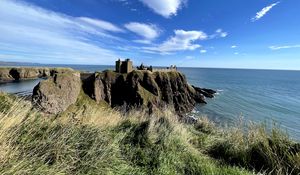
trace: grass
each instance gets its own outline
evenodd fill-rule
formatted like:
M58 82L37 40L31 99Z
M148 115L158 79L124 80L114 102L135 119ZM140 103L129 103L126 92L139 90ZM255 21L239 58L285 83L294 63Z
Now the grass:
M300 166L299 162L300 150L300 144L294 142L289 139L288 135L281 130L279 126L274 125L269 133L266 130L266 125L249 125L251 126L246 126L248 131L246 133L242 127L233 128L220 134L220 139L212 144L207 150L208 154L213 157L222 160L228 164L247 168L248 169L255 169L256 171L265 172L271 174L300 174Z
M269 134L264 130L264 126L252 126L247 133L240 128L231 128L224 130L218 128L211 122L203 117L196 125L187 125L179 122L171 110L158 111L150 116L145 111L131 111L126 114L107 108L106 104L97 104L82 94L76 104L72 105L67 111L60 115L54 116L45 116L41 113L32 109L31 104L21 99L4 94L0 94L1 103L0 120L0 174L171 174L225 174L253 174L257 173L268 174L295 174L299 173L300 158L299 147L280 131L276 129ZM260 161L261 168L254 166L256 161Z

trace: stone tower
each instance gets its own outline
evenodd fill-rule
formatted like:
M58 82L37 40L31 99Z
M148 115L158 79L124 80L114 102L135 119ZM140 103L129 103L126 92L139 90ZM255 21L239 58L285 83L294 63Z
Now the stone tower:
M120 59L116 61L116 65L115 66L116 70L115 71L119 73L128 73L132 71L133 71L133 64L131 60L129 59L124 60L126 61L121 61Z

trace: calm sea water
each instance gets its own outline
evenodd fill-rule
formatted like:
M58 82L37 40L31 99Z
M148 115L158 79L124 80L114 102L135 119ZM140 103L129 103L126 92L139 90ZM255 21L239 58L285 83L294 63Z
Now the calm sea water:
M208 104L204 105L198 105L196 108L197 112L205 115L209 118L219 123L228 124L239 121L237 120L241 117L248 121L261 122L265 122L268 124L275 122L288 131L289 135L295 139L300 140L300 71L259 70L220 69L202 69L182 68L181 71L184 72L187 77L189 82L198 86L210 88L218 90L218 94L215 99L208 100Z
M242 117L247 121L262 122L270 123L275 122L281 125L281 127L287 130L290 136L297 140L300 140L300 71L259 70L222 69L190 68L179 68L179 70L185 74L190 84L202 87L218 90L218 95L212 99L208 99L208 104L196 106L195 112L200 115L205 115L218 123L228 125L237 121ZM15 83L0 84L0 91L14 93L23 91L27 91L31 92L33 88L38 82L40 80L28 80ZM67 67L71 67L78 70L89 71L101 71L109 68L112 69L112 66L100 66L64 65ZM49 65L54 67L58 67L58 65ZM38 65L41 66L50 66L48 65Z

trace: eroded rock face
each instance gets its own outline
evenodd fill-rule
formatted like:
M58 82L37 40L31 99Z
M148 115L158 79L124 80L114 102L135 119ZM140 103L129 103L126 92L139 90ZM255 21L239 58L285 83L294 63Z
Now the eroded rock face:
M86 94L97 102L106 102L112 107L118 107L122 106L128 109L135 107L140 108L149 109L149 112L153 111L155 108L162 109L167 106L169 107L173 107L178 114L184 114L193 110L196 103L206 103L205 100L206 97L212 98L215 91L208 89L203 89L189 85L185 77L182 73L175 71L164 72L164 71L153 72L147 71L133 71L127 74L116 73L112 71L107 71L92 74L84 73L80 74L73 71L67 71L65 72L50 72L51 76L48 80L43 81L34 88L33 95L33 101L35 106L47 113L56 114L66 110L71 104L75 103L82 87L85 94Z
M57 114L66 110L70 105L75 103L77 99L81 89L81 84L80 73L73 71L64 71L63 73L59 72L52 72L52 76L46 80L42 81L34 88L32 98L34 106L40 109L46 113L53 114Z
M98 102L103 101L103 100L113 107L119 106L136 107L145 107L150 109L155 108L162 108L165 106L173 106L175 110L179 114L190 112L194 108L196 103L205 103L205 97L212 98L215 92L213 90L197 88L189 85L184 75L177 71L163 72L138 71L134 71L128 74L121 74L110 71L108 71L101 73L93 74L89 77L83 80L83 88L86 94Z
M62 73L67 72L72 70L73 69L65 68L42 68L36 67L32 68L28 67L21 67L15 68L7 67L4 67L0 68L0 82L4 82L16 80L32 79L39 78L45 78L55 74L56 73Z

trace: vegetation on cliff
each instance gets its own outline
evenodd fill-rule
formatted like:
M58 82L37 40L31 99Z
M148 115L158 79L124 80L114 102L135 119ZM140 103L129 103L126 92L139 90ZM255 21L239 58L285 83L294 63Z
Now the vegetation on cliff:
M150 116L142 111L134 111L124 114L107 107L108 103L97 103L81 91L76 103L72 105L64 112L58 115L45 115L33 109L30 102L5 94L0 94L0 174L173 174L251 174L255 173L276 174L300 174L300 149L299 144L293 142L282 132L275 128L270 132L266 132L265 126L250 125L247 132L240 126L224 129L219 128L205 118L201 118L196 124L190 125L179 122L172 111L166 109L161 112L157 111Z
M98 103L106 102L110 107L124 107L128 109L135 107L146 109L151 113L155 109L161 109L167 106L173 107L177 114L184 114L193 110L196 103L205 103L205 97L212 98L215 91L211 90L194 87L189 84L182 73L175 71L170 71L166 72L162 71L153 72L147 71L133 71L127 74L123 74L110 71L106 71L98 73L79 73L75 71L73 72L55 73L46 80L41 82L34 88L33 95L33 99L35 106L48 113L55 114L62 112L72 104L74 104L82 86L83 92Z

